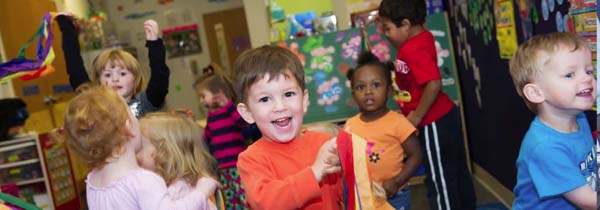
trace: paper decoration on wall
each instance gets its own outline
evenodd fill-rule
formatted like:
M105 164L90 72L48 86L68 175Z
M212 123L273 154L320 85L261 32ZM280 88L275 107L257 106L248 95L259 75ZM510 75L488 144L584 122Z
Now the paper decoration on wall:
M156 12L154 11L145 11L147 12L135 13L131 13L125 16L125 19L135 20L136 19L140 19L156 14Z
M194 18L193 20L193 14L191 10L187 9L186 9L181 13L182 15L182 19L184 23L188 23L193 22Z
M482 0L472 1L470 0L465 2L468 6L468 17L464 17L468 20L476 35L481 35L483 39L483 43L487 46L492 39L492 30L495 24L494 23L493 2L492 0Z
M441 0L428 0L426 1L427 5L427 12L428 16L430 14L439 13L445 11L444 8L443 1Z
M232 40L233 44L233 48L237 51L241 53L242 52L245 50L250 48L250 41L248 36L246 34L245 36L241 36L233 38Z
M517 3L517 7L519 11L519 15L521 20L521 23L522 35L525 40L531 37L533 33L533 24L537 24L538 22L538 14L537 9L533 1L525 0L518 0ZM560 0L559 5L563 4L562 3L562 0Z
M39 29L35 33L20 49L17 57L7 62L0 64L0 83L17 77L23 80L27 80L34 79L45 76L51 73L55 70L51 64L55 57L54 51L52 47L53 35L51 24L57 13L46 13L42 18L42 23ZM25 51L28 47L35 39L36 37L38 38L37 49L37 59L35 60L25 58Z
M469 42L470 39L467 34L467 29L459 19L459 15L454 15L452 21L456 24L458 37L456 40L456 50L459 54L455 58L462 58L462 60L465 65L465 69L467 72L472 74L475 82L475 93L478 106L481 110L482 106L481 93L482 88L481 85L480 69L472 53L471 48ZM454 1L450 0L450 8L454 14L461 14L463 15L468 14L466 10L466 0L458 0Z
M501 59L510 59L516 51L518 46L517 39L517 32L515 26L515 20L514 13L513 4L512 0L496 0L495 10L496 24L496 40L497 38L500 54ZM559 18L562 20L562 17Z
M166 48L169 55L169 58L173 58L192 54L201 53L202 49L200 44L200 40L197 28L198 28L197 24L189 24L191 25L186 25L169 28L162 30L164 40L166 44Z
M52 85L52 88L53 92L57 94L62 93L68 93L73 92L73 90L70 84L59 84L55 85Z
M30 85L28 86L23 86L22 89L23 96L34 96L39 95L40 89L39 90L39 85Z

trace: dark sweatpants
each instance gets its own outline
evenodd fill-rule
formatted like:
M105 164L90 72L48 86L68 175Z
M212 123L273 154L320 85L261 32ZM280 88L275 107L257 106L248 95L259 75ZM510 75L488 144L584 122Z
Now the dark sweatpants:
M476 200L474 192L472 180L466 164L466 158L458 108L455 106L449 113L437 121L423 127L419 129L419 137L424 157L423 161L426 171L426 176L425 183L427 188L429 204L432 210L474 210L476 207Z

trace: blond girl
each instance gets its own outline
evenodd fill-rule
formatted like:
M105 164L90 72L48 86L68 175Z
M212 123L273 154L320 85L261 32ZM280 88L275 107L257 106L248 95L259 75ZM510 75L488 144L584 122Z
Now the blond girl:
M148 114L140 120L141 130L144 145L142 151L137 155L138 161L142 167L154 171L162 176L168 186L168 195L174 198L178 198L183 197L192 193L195 187L204 187L202 186L197 186L197 180L201 178L209 178L216 177L216 161L209 152L207 147L202 138L202 132L195 122L189 117L174 113L157 112ZM206 205L201 208L215 209L215 205L208 201Z
M144 89L145 82L140 64L134 56L124 50L114 49L106 50L101 53L94 59L88 76L81 55L77 31L72 19L72 16L67 14L59 14L56 19L59 24L63 36L62 45L71 87L76 91L80 85L89 82L96 85L104 85L114 89L124 98L131 110L138 118L149 112L157 111L163 106L168 89L170 71L165 61L165 47L162 41L159 37L159 28L157 22L153 20L148 20L144 22L144 28L146 36L146 46L148 49L148 55L150 63L151 77L146 88Z

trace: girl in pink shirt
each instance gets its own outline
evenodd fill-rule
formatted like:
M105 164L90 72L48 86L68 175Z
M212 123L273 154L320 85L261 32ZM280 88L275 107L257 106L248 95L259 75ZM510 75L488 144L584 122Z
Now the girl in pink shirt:
M64 120L64 132L65 142L71 151L75 152L87 165L91 170L86 179L86 189L88 208L92 210L126 209L130 210L179 209L199 209L206 204L206 195L216 188L216 184L210 180L202 179L198 180L197 186L204 186L204 188L194 188L186 197L173 197L168 194L165 182L161 177L150 171L140 168L136 160L136 152L140 150L142 145L139 125L137 120L128 108L123 98L113 89L106 87L95 87L84 91L79 95L72 99L65 111Z
M142 136L143 147L142 151L137 154L138 161L143 168L154 171L160 175L166 182L168 186L167 194L171 197L176 198L182 198L194 192L195 187L206 187L196 181L201 178L211 179L216 176L217 166L216 160L211 155L202 137L202 132L199 126L189 117L172 113L157 112L145 115L140 121L140 125ZM216 207L211 201L206 201L206 205L199 209L216 209Z

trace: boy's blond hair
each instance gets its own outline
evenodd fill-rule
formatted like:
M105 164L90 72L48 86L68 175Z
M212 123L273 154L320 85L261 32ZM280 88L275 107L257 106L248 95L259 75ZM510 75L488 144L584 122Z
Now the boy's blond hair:
M173 113L159 112L146 114L140 121L142 135L148 138L156 150L154 157L157 173L164 178L168 186L177 179L181 178L194 187L199 178L216 176L216 160L212 157L204 140L202 137L203 133L195 122L188 117L181 116Z
M525 101L528 108L535 113L537 113L537 109L536 105L528 100L523 93L523 89L526 84L531 83L538 74L543 73L542 67L552 59L554 59L552 55L564 47L565 47L572 52L588 46L576 35L569 32L555 32L553 33L538 35L531 38L520 45L510 61L510 73L518 93ZM548 55L542 57L541 55Z
M91 73L90 78L93 83L99 84L101 75L107 64L108 64L112 67L117 66L126 69L132 73L134 77L134 87L133 93L134 95L142 91L145 80L139 63L135 57L129 53L125 51L117 49L102 51L94 60L91 67Z
M276 79L280 76L286 76L288 71L292 74L294 78L303 91L306 89L304 77L304 70L299 58L286 48L275 46L264 45L264 46L245 51L235 61L233 71L235 75L235 90L239 95L240 102L244 103L247 101L248 91L249 87L261 79L267 74L270 76L269 81Z
M120 150L129 140L129 132L126 128L126 123L131 117L128 111L128 107L123 98L116 92L110 88L101 86L96 86L82 92L70 101L65 111L64 118L64 135L67 146L79 156L86 164L89 168L102 168L106 163L106 159L112 156L114 152Z

